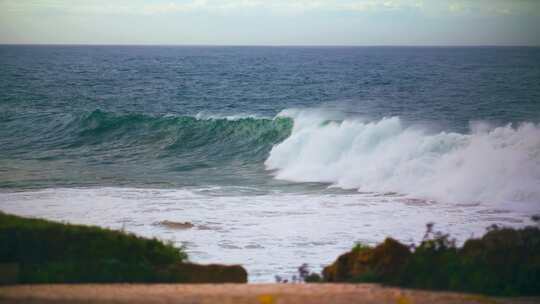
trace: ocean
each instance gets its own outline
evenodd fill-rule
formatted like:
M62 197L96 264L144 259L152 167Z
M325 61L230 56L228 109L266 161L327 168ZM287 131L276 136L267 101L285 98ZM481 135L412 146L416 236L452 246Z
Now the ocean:
M540 48L528 47L251 47L153 46L29 46L0 45L0 211L22 215L120 229L184 246L193 262L241 264L247 268L250 282L272 282L275 275L290 276L305 262L316 272L357 243L376 244L388 236L407 243L420 242L427 223L435 222L435 229L449 233L460 242L471 236L480 236L490 224L520 227L531 223L530 216L540 213ZM190 229L176 229L158 224L163 221L190 222L195 226Z

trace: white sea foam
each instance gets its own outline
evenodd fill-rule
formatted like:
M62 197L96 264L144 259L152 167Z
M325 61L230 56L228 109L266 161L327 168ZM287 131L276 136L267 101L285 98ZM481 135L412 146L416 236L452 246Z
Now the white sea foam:
M246 266L251 282L272 282L275 275L292 276L300 264L307 263L316 271L320 271L322 266L330 263L340 254L348 250L358 241L370 244L381 242L385 237L390 236L404 242L419 242L423 235L426 222L436 222L436 229L449 233L460 241L473 235L480 236L491 224L520 226L530 223L529 216L540 210L515 210L515 203L502 209L486 204L457 205L411 199L394 195L385 195L347 192L324 191L316 193L288 193L257 195L219 195L226 189L205 187L201 189L156 189L110 188L54 188L41 190L0 193L0 211L27 216L34 216L53 220L121 229L141 235L171 241L178 246L185 245L190 258L193 262L239 264ZM189 222L195 226L190 229L174 229L154 224L162 221Z
M277 169L275 176L279 179L302 182L326 182L341 188L384 192L393 191L418 197L458 203L475 202L506 203L510 201L540 203L540 126L532 123L494 127L481 123L471 124L471 132L467 134L444 132L433 134L418 128L404 126L399 117L391 117L371 122L350 118L336 120L336 113L329 117L321 111L286 110L279 115L294 118L294 125L291 136L273 148L266 162L267 169Z

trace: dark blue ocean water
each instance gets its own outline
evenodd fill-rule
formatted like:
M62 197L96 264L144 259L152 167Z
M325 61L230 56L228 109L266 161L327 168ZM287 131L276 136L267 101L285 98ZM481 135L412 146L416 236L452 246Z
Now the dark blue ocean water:
M273 146L289 137L293 123L291 118L272 119L285 109L317 109L326 113L339 112L341 117L360 117L369 122L396 115L404 125L422 126L433 132L456 132L467 135L471 122L482 121L498 126L513 123L540 121L540 48L486 47L162 47L124 46L0 46L0 188L15 188L102 185L108 186L123 185L167 187L227 184L251 184L272 187L288 184L272 179L263 164Z

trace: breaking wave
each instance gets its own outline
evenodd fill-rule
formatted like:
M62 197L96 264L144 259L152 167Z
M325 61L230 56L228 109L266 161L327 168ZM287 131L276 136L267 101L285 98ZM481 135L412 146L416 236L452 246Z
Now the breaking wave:
M275 178L299 182L322 182L346 189L357 189L361 191L394 192L450 202L501 202L516 201L540 203L540 125L526 122L515 125L493 127L483 123L472 123L469 134L449 132L431 133L423 129L405 126L399 117L390 117L370 122L352 118L336 120L320 112L293 110L286 110L278 116L294 118L292 134L280 144L275 145L265 163L267 168L275 171Z

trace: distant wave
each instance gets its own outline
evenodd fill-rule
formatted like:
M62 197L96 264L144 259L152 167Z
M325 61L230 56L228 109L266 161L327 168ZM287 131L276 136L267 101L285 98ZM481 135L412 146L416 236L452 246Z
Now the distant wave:
M288 118L271 119L246 116L222 116L152 115L128 113L118 113L96 110L77 114L44 115L24 120L14 121L10 131L15 136L19 134L20 141L9 141L3 148L5 152L17 155L26 154L26 157L44 159L67 159L95 164L130 163L135 165L158 164L163 167L174 166L170 170L190 170L190 168L210 167L237 161L241 163L259 163L264 161L272 147L289 136L292 128L292 120Z
M97 110L77 121L77 138L74 145L104 145L113 148L119 148L140 147L151 150L158 150L156 156L189 157L195 160L206 159L221 159L242 157L263 160L273 145L285 139L290 133L292 126L292 120L288 118L273 119L249 117L223 117L163 116L153 116L138 114L115 114Z
M334 120L321 112L293 110L286 110L279 117L291 117L294 121L291 137L273 147L265 163L268 169L276 170L275 178L300 182L326 182L338 187L363 191L392 191L450 202L497 202L518 201L540 203L540 125L526 122L516 125L493 127L480 123L474 124L469 134L446 132L432 134L422 129L404 126L399 117L391 117L371 122L353 119Z

